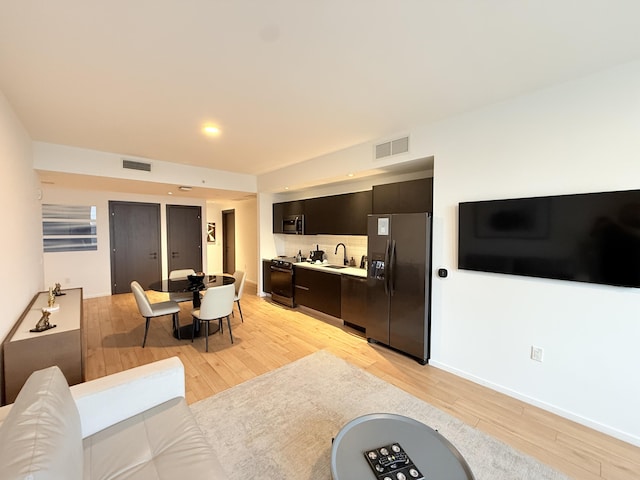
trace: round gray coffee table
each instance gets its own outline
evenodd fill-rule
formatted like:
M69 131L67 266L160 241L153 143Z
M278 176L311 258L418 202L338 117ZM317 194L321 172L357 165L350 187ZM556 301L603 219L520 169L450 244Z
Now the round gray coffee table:
M342 428L334 440L331 453L331 472L333 480L374 480L378 478L365 457L364 452L392 444L399 444L424 477L429 480L476 480L468 464L458 451L447 439L431 428L413 419L401 415L382 413L363 415L351 421Z

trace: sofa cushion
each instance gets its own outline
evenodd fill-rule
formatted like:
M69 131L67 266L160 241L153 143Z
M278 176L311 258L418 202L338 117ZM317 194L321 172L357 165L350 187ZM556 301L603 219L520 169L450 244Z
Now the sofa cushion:
M227 477L183 398L179 397L168 401L88 437L84 439L84 479L143 479L147 480L162 479L221 479Z
M33 373L22 388L5 420L0 427L0 470L3 479L26 479L30 480L47 479L82 479L83 457L80 417L66 380L59 368L54 366Z

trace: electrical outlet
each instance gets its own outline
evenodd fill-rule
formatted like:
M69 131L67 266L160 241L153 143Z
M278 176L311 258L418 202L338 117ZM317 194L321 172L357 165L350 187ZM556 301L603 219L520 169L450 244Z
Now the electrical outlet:
M537 347L532 345L531 348L530 354L530 358L535 361L542 362L543 360L544 349L540 347Z

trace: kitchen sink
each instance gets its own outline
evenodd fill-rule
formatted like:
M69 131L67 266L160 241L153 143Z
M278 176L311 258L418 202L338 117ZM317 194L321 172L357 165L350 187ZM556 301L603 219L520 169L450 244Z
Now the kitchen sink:
M347 266L335 265L325 265L323 266L327 268L338 269L342 269L347 268Z

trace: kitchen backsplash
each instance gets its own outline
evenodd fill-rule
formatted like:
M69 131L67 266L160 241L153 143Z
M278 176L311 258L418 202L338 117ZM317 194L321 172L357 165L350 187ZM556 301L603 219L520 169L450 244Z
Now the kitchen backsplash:
M346 247L346 253L348 261L353 257L357 266L359 266L362 255L367 255L367 236L316 235L279 235L284 241L283 251L279 251L277 255L294 256L301 250L303 256L308 258L310 251L316 250L316 245L326 253L328 263L342 265L344 253L341 245L336 255L335 252L338 243L344 243Z

